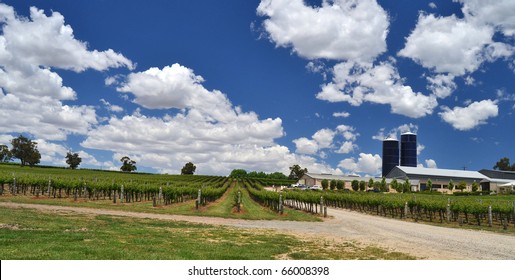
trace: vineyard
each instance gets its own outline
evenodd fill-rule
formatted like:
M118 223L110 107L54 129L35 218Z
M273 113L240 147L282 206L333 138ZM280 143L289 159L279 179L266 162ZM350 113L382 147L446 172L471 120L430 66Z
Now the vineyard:
M415 221L422 221L442 223L473 224L480 226L501 227L506 229L510 226L515 228L515 196L456 196L417 194L395 194L329 191L323 192L311 191L288 190L281 192L274 192L266 191L263 185L255 182L245 181L243 183L253 198L268 207L278 212L284 211L282 207L286 206L316 214L327 215L326 207L341 208L364 213L402 219L411 219Z
M29 169L31 170L2 168L0 172L0 195L7 191L13 196L22 195L28 195L37 197L60 198L71 198L75 201L84 199L91 200L111 200L115 203L123 203L153 201L154 205L161 204L167 205L194 199L201 205L214 201L222 196L230 185L228 178L219 176L195 176L128 174L116 172L102 172L85 170L64 172L60 170L49 169L45 170Z
M84 170L42 169L31 169L8 166L0 166L0 195L27 196L38 198L65 198L69 200L110 201L114 204L145 202L151 201L153 206L160 205L165 206L188 201L194 201L197 207L206 205L220 198L233 186L238 186L244 189L243 193L259 204L276 212L278 216L284 215L285 207L327 217L327 207L341 208L364 213L402 219L434 223L496 227L506 229L515 227L515 196L465 196L433 195L416 193L404 194L372 193L333 191L310 191L286 190L279 192L265 190L266 186L289 183L278 181L268 181L264 179L234 179L220 176L133 174ZM232 189L230 197L239 212L241 197L236 197L236 192Z

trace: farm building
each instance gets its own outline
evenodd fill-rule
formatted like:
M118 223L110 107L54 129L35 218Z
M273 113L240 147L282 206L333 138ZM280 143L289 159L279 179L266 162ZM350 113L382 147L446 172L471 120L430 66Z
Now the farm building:
M299 181L299 183L302 183L308 186L312 186L317 185L321 186L324 179L329 181L334 180L339 180L344 182L344 188L351 190L352 188L351 184L353 180L364 181L368 184L368 183L371 178L375 182L381 181L383 178L371 177L363 177L355 175L340 175L324 174L306 173ZM413 187L418 186L418 181L410 181ZM386 182L389 186L393 179L386 178Z
M481 184L482 188L485 190L490 190L495 191L498 193L507 193L515 191L515 171L511 171L491 170L483 169L478 172L488 177L488 181Z
M456 186L461 182L465 182L467 186L466 191L471 191L471 187L474 182L482 186L482 183L490 181L488 177L476 171L441 169L417 167L397 166L391 170L386 178L402 180L409 179L410 181L415 180L419 181L418 188L414 191L422 191L427 189L427 184L428 180L431 180L433 189L443 190L448 189L448 185L451 179Z

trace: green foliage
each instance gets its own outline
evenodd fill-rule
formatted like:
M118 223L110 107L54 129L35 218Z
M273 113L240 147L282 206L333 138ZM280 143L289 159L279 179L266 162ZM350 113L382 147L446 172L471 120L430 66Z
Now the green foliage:
M353 180L351 183L352 188L354 191L358 191L359 189L359 181L357 180Z
M366 190L366 182L364 181L360 181L359 186L359 190L363 192L364 191Z
M515 164L511 165L510 166L510 162L509 158L505 157L502 157L493 167L493 169L504 171L515 171Z
M135 171L137 170L136 163L135 161L130 159L128 156L125 156L120 159L120 160L122 163L120 170L124 172L130 172Z
M398 192L402 192L403 191L399 189L399 184L397 180L395 179L393 179L390 184L391 188Z
M9 149L6 145L0 145L0 162L7 162L11 161L12 157L12 155Z
M431 179L428 179L426 185L428 190L431 191L432 191L432 187L433 185Z
M380 183L380 190L383 192L389 192L389 191L388 187L386 183L386 179L383 177Z
M374 186L374 181L371 177L368 182L368 188L373 188Z
M336 188L337 182L335 179L333 179L330 181L330 185L329 186L331 190L334 190Z
M451 179L448 184L448 188L451 192L455 187L454 182L451 180L453 179Z
M462 193L465 188L466 190L466 182L462 181L460 181L458 185L457 187L456 185L456 189L460 190Z
M479 186L477 182L473 182L471 188L472 188L472 192L477 192L479 188Z
M247 171L243 169L235 169L233 170L232 170L229 176L229 177L236 178L246 178L247 176Z
M410 179L406 179L402 186L402 191L403 193L407 193L411 191L411 184L409 180Z
M323 190L327 190L329 186L329 181L327 179L323 179L321 182L321 183Z
M307 168L303 168L299 166L301 165L295 164L289 168L291 172L290 173L289 178L292 179L299 179L303 177L305 173L309 172L308 171Z
M80 164L82 160L78 153L74 153L68 152L66 156L66 162L70 167L72 169L76 169Z
M12 148L10 152L13 158L21 159L21 166L30 165L28 166L33 166L40 163L41 155L37 148L37 143L21 135L20 136L11 140Z
M191 162L189 162L185 164L185 165L181 170L181 175L193 175L196 169L196 166Z
M336 184L336 188L339 190L345 189L344 188L344 181L340 180L338 180Z

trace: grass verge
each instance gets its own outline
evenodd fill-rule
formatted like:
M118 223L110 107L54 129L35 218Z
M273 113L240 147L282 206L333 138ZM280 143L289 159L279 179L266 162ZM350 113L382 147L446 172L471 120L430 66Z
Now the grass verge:
M0 207L0 259L119 259L123 260L134 259L152 260L161 259L170 259L174 260L189 259L207 260L214 259L220 260L229 259L245 260L252 259L413 259L409 255L389 251L376 247L362 246L358 243L300 239L291 235L281 234L271 230L252 230L210 225L102 215L84 215L62 212L43 212L27 209L13 209Z

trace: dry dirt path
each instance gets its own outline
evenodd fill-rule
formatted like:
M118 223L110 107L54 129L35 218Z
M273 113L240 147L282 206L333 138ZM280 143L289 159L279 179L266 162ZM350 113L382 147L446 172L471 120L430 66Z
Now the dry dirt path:
M224 219L225 218L158 214L87 208L83 208L2 202L0 207L37 209L41 211L72 212L86 214L96 214L168 220L231 226L245 228L261 228L272 229L306 238L321 238L350 241L355 241L365 244L377 246L410 254L419 258L430 259L494 259L515 260L515 236L511 236L487 232L439 227L373 216L340 209L328 209L330 217L323 222L309 222Z

